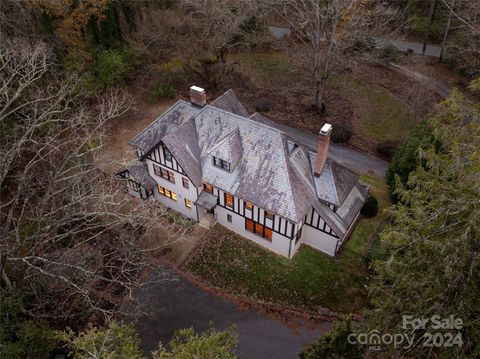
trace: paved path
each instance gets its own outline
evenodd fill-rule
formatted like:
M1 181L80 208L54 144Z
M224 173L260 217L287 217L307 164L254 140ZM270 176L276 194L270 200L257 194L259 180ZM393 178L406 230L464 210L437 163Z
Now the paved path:
M158 347L158 342L167 343L176 330L193 326L196 330L201 331L208 329L210 321L214 322L216 329L224 329L235 323L239 336L239 342L237 353L240 357L250 359L262 359L269 358L284 359L298 358L298 353L307 344L313 342L323 333L331 329L331 323L325 322L313 329L307 329L304 323L298 321L287 323L271 318L264 314L260 314L253 310L240 309L239 306L194 285L184 279L177 277L177 280L161 282L153 284L139 295L137 299L145 306L147 311L152 311L148 316L139 318L135 326L141 338L144 351L149 353Z
M385 43L390 43L395 46L398 50L405 51L408 49L412 49L416 54L422 54L423 43L421 43L395 39L378 38L376 41L376 46L379 48L383 47ZM435 57L440 57L441 46L435 45L427 44L425 55Z
M349 147L331 143L330 145L328 157L337 162L347 167L358 171L362 173L372 174L378 177L383 177L389 165L386 161L373 157ZM315 150L317 146L317 136L273 121L269 121L270 125L280 130L297 139L301 143Z

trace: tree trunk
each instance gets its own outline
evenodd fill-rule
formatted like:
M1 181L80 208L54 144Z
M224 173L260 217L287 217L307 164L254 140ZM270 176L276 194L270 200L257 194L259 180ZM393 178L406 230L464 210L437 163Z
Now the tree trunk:
M425 53L428 40L432 23L433 23L435 9L437 4L437 0L432 0L432 4L430 10L429 19L427 27L427 31L425 37L425 38L422 49L422 56L425 56Z
M455 0L453 0L451 10L449 13L447 24L444 35L442 43L441 48L439 59L439 62L442 62L445 48L446 42L448 35L451 23L452 16L454 7L455 7Z

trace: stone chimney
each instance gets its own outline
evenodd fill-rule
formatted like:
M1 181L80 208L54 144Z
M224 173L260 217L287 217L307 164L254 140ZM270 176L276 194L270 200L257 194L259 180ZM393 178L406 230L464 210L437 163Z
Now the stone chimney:
M191 86L190 89L190 95L191 103L198 106L203 107L206 105L206 93L204 89L197 86Z
M325 122L318 135L317 152L314 175L319 176L322 171L328 155L330 139L331 134L332 130L332 125Z

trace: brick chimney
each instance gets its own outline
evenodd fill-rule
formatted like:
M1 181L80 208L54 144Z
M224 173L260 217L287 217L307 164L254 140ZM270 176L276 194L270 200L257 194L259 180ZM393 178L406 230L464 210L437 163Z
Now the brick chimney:
M314 175L319 176L322 170L327 158L329 149L330 137L332 130L332 125L325 122L318 135L317 152Z
M198 106L203 107L206 105L206 93L204 89L197 86L191 86L190 89L190 95L191 103Z

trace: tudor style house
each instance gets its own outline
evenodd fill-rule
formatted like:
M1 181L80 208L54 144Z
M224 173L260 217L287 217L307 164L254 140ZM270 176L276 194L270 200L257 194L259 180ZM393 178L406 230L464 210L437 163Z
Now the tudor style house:
M287 258L292 258L302 243L334 256L352 231L368 193L368 188L359 183L358 176L328 157L329 144L332 126L325 123L318 135L318 144L316 149L309 148L291 136L275 128L270 120L257 113L250 116L231 89L208 105L205 91L193 85L190 90L191 97L190 101L179 100L170 108L130 141L138 156L134 162L117 172L117 176L124 179L131 194L143 199L153 199L208 227L217 222L231 230Z

